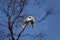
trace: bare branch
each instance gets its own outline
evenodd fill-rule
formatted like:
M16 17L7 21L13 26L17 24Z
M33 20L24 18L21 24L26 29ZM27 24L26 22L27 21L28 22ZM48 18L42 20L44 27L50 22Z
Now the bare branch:
M22 13L25 3L26 0L22 0L24 1L20 0L22 1L23 4L21 4L21 11L20 9L19 13L15 18L12 24L12 27L18 17L21 15L19 14L23 14Z
M0 0L0 2L2 5L1 7L0 5L0 9L3 13L4 12L5 15L8 16L9 16L8 12L7 11L4 7L4 5L2 1L3 0Z
M10 23L11 20L9 19L11 19L9 15L8 20L8 28L11 34L11 36L12 40L16 40L15 39L13 35L13 31Z
M36 23L40 22L39 23L47 18L49 14L50 15L51 14L50 11L50 9L49 9L43 18L38 21L34 22Z
M43 37L42 33L38 33L40 34L34 35L26 34L20 36L22 37L27 36L36 37L40 37L38 36ZM45 35L44 34L44 36L45 36Z
M42 38L46 35L44 34L40 33L36 35L26 34L21 35L20 37L24 37L29 36L35 39L37 38L41 40L41 38ZM19 35L13 34L17 36Z
M7 5L7 10L9 14L9 9L11 6L10 7L11 0L8 1L10 1Z
M6 16L8 16L8 12L3 8L0 6L0 10L4 12Z
M24 28L23 28L21 32L18 34L18 38L15 40L19 40L19 38L24 31L26 27Z

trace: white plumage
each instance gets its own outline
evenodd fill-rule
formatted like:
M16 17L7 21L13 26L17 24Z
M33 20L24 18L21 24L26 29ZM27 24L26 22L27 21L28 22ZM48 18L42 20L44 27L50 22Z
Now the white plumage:
M34 26L34 23L35 21L33 17L32 16L28 16L30 17L27 17L22 25L23 28L25 28L30 21L33 29Z

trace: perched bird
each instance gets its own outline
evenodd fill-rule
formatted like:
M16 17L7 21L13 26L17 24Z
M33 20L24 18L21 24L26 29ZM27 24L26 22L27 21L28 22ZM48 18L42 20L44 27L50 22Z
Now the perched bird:
M34 26L34 23L35 21L33 17L32 16L28 16L25 20L22 25L23 28L25 28L30 21L33 29Z

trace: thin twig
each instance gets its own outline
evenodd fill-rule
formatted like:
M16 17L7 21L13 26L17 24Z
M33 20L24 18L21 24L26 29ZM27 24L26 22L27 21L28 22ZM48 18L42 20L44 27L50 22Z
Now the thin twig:
M15 18L12 24L12 27L18 17L21 15L19 14L23 14L22 13L25 3L26 0L24 0L23 3L23 5L20 11L19 12L19 13ZM21 0L21 1L22 1L23 0Z
M50 16L50 13L51 15L50 10L48 10L44 17L38 21L34 22L36 23L40 22L39 23L47 18L49 14Z

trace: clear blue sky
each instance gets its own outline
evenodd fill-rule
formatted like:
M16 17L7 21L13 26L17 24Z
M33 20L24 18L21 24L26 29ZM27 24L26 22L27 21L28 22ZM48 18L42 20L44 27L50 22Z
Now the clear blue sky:
M38 32L43 32L47 35L41 40L60 40L60 0L44 0L46 1L42 2L41 7L39 8L32 5L32 2L28 3L30 4L28 5L26 11L27 9L26 13L28 11L30 13L36 13L38 15L34 16L32 17L34 17L36 21L40 19L46 14L46 10L49 10L47 9L52 8L53 9L52 14L53 15L50 15L43 21L39 23L35 23L35 27L32 29L31 25L29 23L28 25L24 32L22 33L25 34L30 34L34 35L40 33ZM0 22L5 22L7 19L5 15L4 17L4 15L1 11L0 13ZM21 40L33 40L33 38L29 37L22 37ZM38 10L35 12L33 12L34 10ZM20 31L19 28L18 31ZM16 29L15 32L17 32ZM38 9L36 9L36 8L37 8ZM38 16L39 16L39 17L38 18ZM2 28L1 27L1 29L2 29ZM4 29L5 29L5 28L4 27Z

